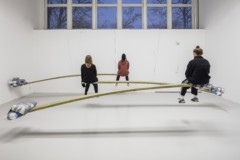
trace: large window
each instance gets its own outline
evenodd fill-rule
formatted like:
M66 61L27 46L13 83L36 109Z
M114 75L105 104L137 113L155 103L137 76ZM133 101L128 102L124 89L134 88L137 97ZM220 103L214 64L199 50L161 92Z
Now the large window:
M46 6L45 8L46 12L45 17L46 21L45 26L46 29L192 29L197 28L197 18L198 13L197 8L198 0L45 0Z
M96 3L97 16L96 17L97 20L96 21L97 23L95 28L100 29L116 29L117 27L117 0L97 0Z
M116 7L98 7L97 18L98 22L97 20L97 28L100 29L108 29L106 28L112 29L116 29L117 27L117 19L116 14L117 16L117 11Z

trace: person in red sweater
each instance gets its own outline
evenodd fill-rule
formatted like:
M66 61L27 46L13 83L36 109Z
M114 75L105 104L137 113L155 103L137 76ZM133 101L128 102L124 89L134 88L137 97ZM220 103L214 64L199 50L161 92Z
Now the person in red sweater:
M128 60L126 58L126 54L123 53L122 55L122 59L118 62L118 71L116 81L119 81L120 77L121 76L126 78L126 81L129 81L129 75L128 77L129 73L129 70L130 64ZM119 83L116 83L116 87L118 84ZM128 85L129 87L129 82Z

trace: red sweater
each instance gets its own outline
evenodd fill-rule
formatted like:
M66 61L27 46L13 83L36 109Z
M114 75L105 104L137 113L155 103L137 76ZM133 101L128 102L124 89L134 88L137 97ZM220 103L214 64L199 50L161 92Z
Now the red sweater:
M118 75L123 76L128 76L129 72L129 68L130 64L129 64L128 60L123 60L125 61L120 60L118 63Z

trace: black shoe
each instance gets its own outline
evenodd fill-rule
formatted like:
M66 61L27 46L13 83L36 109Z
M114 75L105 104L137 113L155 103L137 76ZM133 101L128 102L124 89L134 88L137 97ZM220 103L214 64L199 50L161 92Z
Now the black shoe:
M179 98L178 101L180 103L185 103L185 100L183 98Z
M196 97L195 97L190 100L194 102L199 102L198 98Z

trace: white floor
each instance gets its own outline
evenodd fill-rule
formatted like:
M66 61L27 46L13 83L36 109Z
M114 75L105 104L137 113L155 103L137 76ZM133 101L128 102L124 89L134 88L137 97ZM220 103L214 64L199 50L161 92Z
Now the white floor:
M200 103L195 103L190 101L191 96L188 92L186 99L186 104L177 104L178 93L138 93L127 93L102 97L75 102L31 113L14 121L2 120L10 108L12 104L28 99L33 99L42 104L69 97L78 96L73 94L33 94L13 102L0 106L0 160L50 160L146 160L240 160L240 105L235 104L218 97L211 94L203 93L199 95Z

